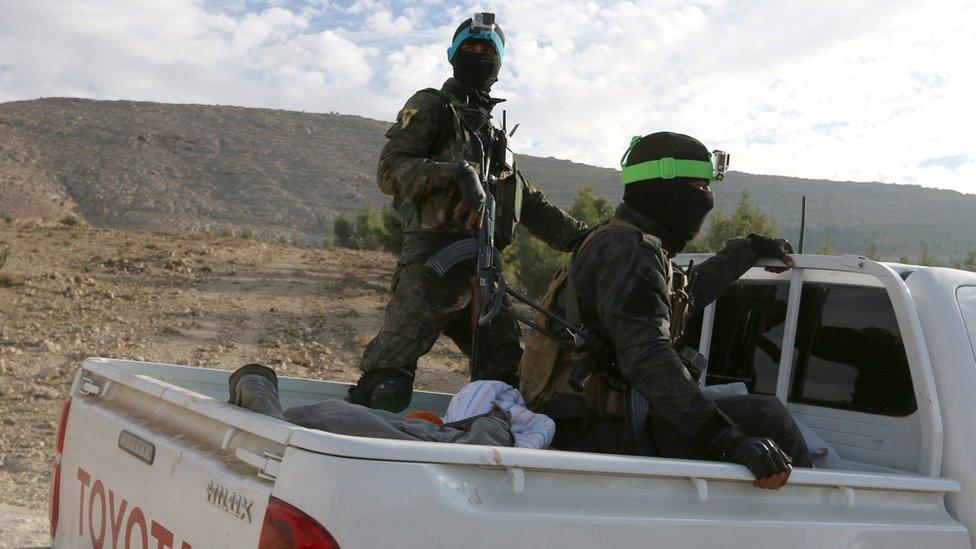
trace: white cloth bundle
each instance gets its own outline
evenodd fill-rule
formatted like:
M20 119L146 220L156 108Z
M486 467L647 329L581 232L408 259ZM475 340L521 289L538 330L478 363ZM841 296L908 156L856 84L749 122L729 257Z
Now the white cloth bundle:
M444 421L449 423L488 413L496 406L510 415L511 429L515 439L515 446L525 448L547 448L555 435L555 422L547 416L530 411L525 406L524 398L518 390L503 382L491 380L481 380L467 384L452 398Z

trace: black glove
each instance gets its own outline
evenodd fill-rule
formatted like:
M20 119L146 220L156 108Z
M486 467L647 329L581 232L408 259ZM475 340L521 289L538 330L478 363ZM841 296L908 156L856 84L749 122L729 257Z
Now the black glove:
M785 239L775 239L755 234L751 234L747 237L751 246L757 255L762 258L782 259L785 255L794 253L793 246Z
M758 481L792 471L792 460L769 438L743 436L734 425L722 432L709 447L709 452L714 458L744 465L755 475Z
M486 196L477 171L468 162L460 162L456 177L456 182L462 194L462 203L472 211L478 211L483 207Z

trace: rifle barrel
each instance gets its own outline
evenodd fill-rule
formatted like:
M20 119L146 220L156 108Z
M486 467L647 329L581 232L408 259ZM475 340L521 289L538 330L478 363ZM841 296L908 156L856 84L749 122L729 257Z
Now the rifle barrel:
M571 332L585 338L580 332L580 327L571 325L570 323L539 305L523 294L509 287L508 286L507 292L515 298L537 311L541 313L551 320L554 321Z
M515 311L509 311L513 318L539 333L558 343L563 344L564 342L560 341L558 337L551 332L540 325L533 320Z

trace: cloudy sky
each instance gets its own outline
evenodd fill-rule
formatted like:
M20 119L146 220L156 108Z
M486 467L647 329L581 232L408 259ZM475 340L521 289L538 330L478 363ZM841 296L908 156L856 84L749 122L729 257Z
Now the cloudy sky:
M756 173L917 184L976 193L976 31L976 1L952 0L856 0L629 1L561 0L454 2L439 0L267 0L0 0L0 101L60 96L235 105L356 114L390 121L413 90L440 84L451 73L444 54L455 25L475 11L495 11L508 40L505 64L494 95L507 98L508 119L522 123L513 143L518 151L614 167L632 135L667 129L693 134L711 147L731 151L734 169Z

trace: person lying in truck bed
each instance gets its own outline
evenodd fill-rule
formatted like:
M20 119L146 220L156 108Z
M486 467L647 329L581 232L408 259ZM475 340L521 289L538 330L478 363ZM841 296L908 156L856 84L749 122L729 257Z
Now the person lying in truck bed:
M789 242L756 235L730 240L722 252L686 273L671 262L696 235L715 202L708 184L722 177L729 157L720 151L711 154L701 142L686 135L662 132L634 138L622 162L623 202L611 219L592 230L574 251L568 267L555 276L542 306L586 330L586 346L574 351L535 332L528 335L520 369L521 389L530 408L556 420L556 433L552 446L558 449L690 459L713 459L744 464L757 476L756 487L777 489L786 484L793 466L811 467L811 455L792 416L774 396L746 395L710 399L698 386L702 358L693 349L681 347L681 338L686 313L709 305L762 257L781 259L788 269L793 264ZM536 320L545 326L547 319L540 314Z
M337 399L327 399L316 403L283 409L280 402L277 376L271 368L258 364L248 364L234 371L228 381L231 404L284 421L308 428L346 435L388 439L511 447L517 444L511 428L510 415L502 409L493 407L486 413L447 424L438 424L425 419L403 417L391 412L370 409L364 406Z
M307 428L346 435L401 440L534 448L547 448L552 440L556 426L550 418L528 410L518 390L503 382L495 380L479 380L468 384L453 396L443 419L430 411L416 411L404 416L336 399L327 399L317 402L283 409L279 398L278 379L273 369L253 362L238 369L228 378L229 403L262 414Z

